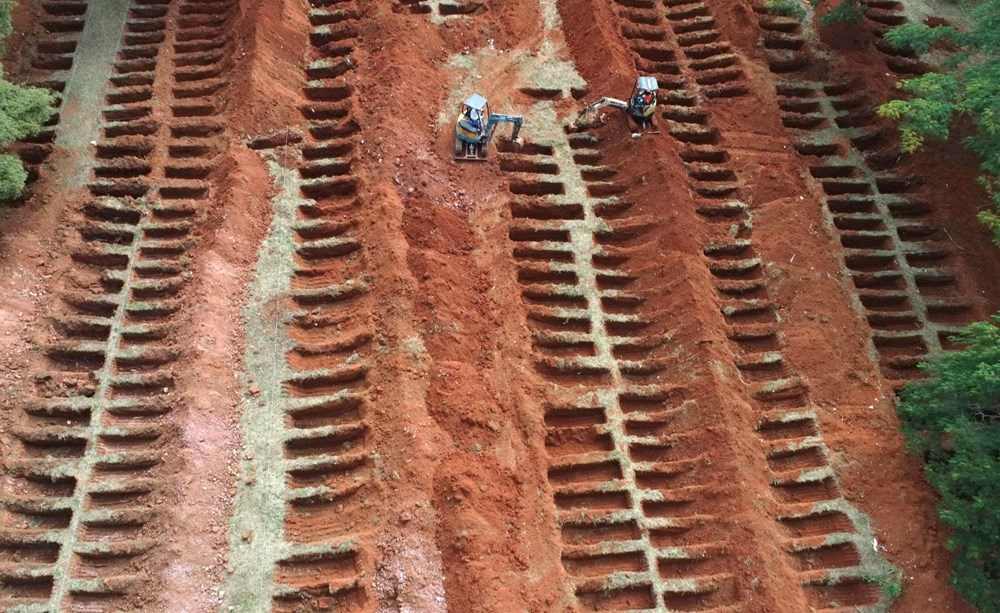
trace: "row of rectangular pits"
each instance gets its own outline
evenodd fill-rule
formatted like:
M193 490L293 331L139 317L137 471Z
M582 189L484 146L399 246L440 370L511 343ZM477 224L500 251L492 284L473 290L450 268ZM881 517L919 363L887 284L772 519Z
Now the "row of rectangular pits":
M768 417L761 421L757 433L763 440L769 428L793 415L804 414L808 403L808 389L780 352L783 342L777 311L769 296L759 256L752 247L748 210L739 197L742 189L716 127L711 124L709 113L688 90L669 92L679 103L667 104L662 112L670 134L678 143L696 195L695 209L712 228L723 230L703 250L715 283L728 336L736 350L735 362L754 402ZM837 504L843 499L818 435L818 424L814 416L808 415L802 419L810 424L810 433L767 455L768 464L775 477L772 483L773 498L781 511L776 521L783 526L782 513L800 513L801 507L818 503ZM835 606L837 595L822 582L846 571L847 576L861 572L859 555L850 551L857 537L857 527L850 523L823 526L831 530L824 535L848 543L842 552L828 554L821 548L814 551L791 538L785 544L789 564L799 572L803 589L812 606ZM714 26L709 16L683 14L684 18L674 29L675 36L696 35ZM862 589L854 604L872 604L878 601L878 593ZM637 20L630 17L642 7L618 12L633 28ZM652 26L658 19L648 18L647 23ZM682 3L698 11L694 3ZM690 75L682 70L681 81ZM697 45L715 41L699 40Z
M373 326L363 242L356 235L363 206L356 170L358 124L354 118L357 93L350 79L361 12L353 1L310 0L310 22L312 26L300 111L309 127L297 146L301 202L293 227L295 264L288 304L291 314L286 330L293 343L285 357L293 373L282 384L290 401L283 437L283 458L275 458L283 467L286 491L283 546L290 552L276 561L273 610L289 612L303 610L372 611L375 600L369 589L374 564L362 545L370 528L371 483L375 479L369 427L366 391L373 339Z
M856 133L845 142L801 139L796 146L801 154L819 157L822 161L811 168L827 195L826 202L845 247L851 250L844 258L858 288L897 288L906 282L887 240L898 238L904 246L903 255L908 266L916 268L914 277L919 293L931 296L957 296L962 293L956 286L957 274L948 261L952 255L941 234L923 220L932 210L929 204L905 195L912 183L906 178L882 174L868 180L859 177L861 169L840 161L840 157L852 147L861 152L870 169L883 170L894 164L898 156L882 147L883 135L877 131ZM895 312L868 312L869 323L876 329L874 341L892 371L886 373L897 378L902 370L915 374L915 365L929 350L924 338L910 334L901 339L892 334L900 327L911 328L916 318L907 300L861 295L863 305L893 306ZM827 96L831 109L843 112L863 106L865 101L852 82L837 82L816 87L803 84L779 84L780 104L789 116L812 118L792 120L792 127L826 129L829 125L819 100ZM960 320L961 307L951 300L941 304L931 301L926 312L932 321L947 324ZM838 118L837 127L843 129L855 127L858 122ZM945 338L952 332L946 328L938 336ZM884 201L884 207L878 207L877 198ZM893 227L892 232L885 230L887 222Z
M699 102L689 105L666 105L660 113L667 122L670 135L682 145L681 156L692 182L692 189L700 197L695 209L712 224L739 228L736 239L706 246L705 255L721 299L720 310L730 329L754 328L766 330L766 337L780 339L776 326L779 319L775 309L768 297L761 262L750 242L750 228L745 205L739 202L740 186L735 172L729 163L729 154L721 147L719 130L709 123L709 113ZM742 335L732 334L732 338L741 349L736 364L747 380L753 382L753 394L761 400L793 405L803 400L805 391L796 377L791 376L783 358L773 347L761 352L752 342L742 347Z
M701 611L739 602L739 588L734 580L732 559L709 503L718 488L702 441L704 430L690 427L699 412L694 402L683 399L683 388L649 386L618 394L613 407L574 405L551 407L546 412L546 449L549 456L549 481L553 488L563 544L562 561L584 606L601 605L601 610L671 609ZM610 577L629 578L608 587ZM618 457L623 452L629 460Z
M168 22L174 24L175 66L187 64L183 47L195 38L212 47L225 35L230 21L217 22L222 31L214 36L191 36L201 26L184 16L206 11L225 14L233 3L181 2L178 7L161 0L138 0L129 8L124 35L105 102L103 136L95 148L97 162L88 188L94 199L84 205L78 230L82 240L71 256L77 266L74 276L90 289L70 289L64 294L65 310L55 318L58 338L45 349L51 367L36 379L41 399L25 411L24 458L39 457L25 482L38 489L37 478L56 473L73 475L62 487L38 488L53 497L37 505L19 505L25 516L53 520L52 509L59 508L60 523L48 527L68 532L62 536L74 544L72 553L61 552L63 538L44 545L53 573L35 572L34 599L67 598L74 609L112 607L136 587L139 561L155 544L141 536L156 515L155 500L170 395L175 383L171 365L178 356L170 340L185 281L183 258L192 245L190 234L198 209L190 201L207 197L207 186L198 183L211 172L209 165L170 164L158 170L161 149L155 139L160 129L153 91L157 63L168 37ZM166 158L184 157L198 148L188 141L222 131L183 121L172 126ZM157 201L144 205L134 199L146 195L157 174L162 175ZM67 397L51 398L51 388L70 390ZM53 560L52 547L61 551Z
M716 23L709 6L703 0L663 0L667 19L676 37L677 42L687 60L687 66L700 90L707 98L730 98L746 95L749 91L739 57L724 38Z
M635 68L642 74L656 77L661 89L658 99L662 102L671 92L684 89L686 85L681 75L681 69L676 42L672 39L665 18L652 0L648 2L632 0L614 0L614 9L621 22L621 31L629 48L635 56Z
M149 209L112 199L96 199L85 204L78 230L83 240L73 254L76 279L92 279L92 289L67 288L63 296L65 307L55 318L56 338L44 347L49 367L36 375L37 398L24 406L15 435L20 444L17 463L20 467L14 498L5 501L11 529L0 538L0 559L11 563L5 570L32 567L32 583L27 593L18 588L3 595L12 604L41 603L60 596L71 608L112 607L136 585L137 562L154 544L144 538L145 526L156 517L156 484L162 479L160 465L168 425L166 418L174 402L169 398L175 383L172 365L178 356L170 339L184 281L182 259L187 248L190 211L159 204Z
M807 39L800 22L794 17L773 14L764 0L752 0L752 5L757 22L762 31L761 40L768 66L772 73L781 75L794 72L808 68L812 58L808 48Z
M154 115L153 95L157 65L166 40L168 7L161 3L149 5L136 2L130 7L123 40L119 50L105 102L102 136L96 144L94 151L95 161L93 178L88 185L91 194L97 197L122 198L140 198L146 196L150 189L155 139L162 124Z
M512 190L510 237L536 355L536 368L559 390L626 387L609 407L575 404L549 408L546 417L546 448L550 461L548 473L563 539L562 561L580 604L605 610L674 609L696 611L737 603L738 588L732 574L732 562L707 503L712 480L702 459L697 430L686 429L698 413L693 403L684 401L680 390L651 384L666 369L665 340L656 321L647 316L641 278L626 270L631 260L653 246L647 238L650 221L637 215L627 197L627 187L616 168L605 165L599 139L590 134L567 134L573 168L561 168L551 146L529 143L515 152L508 149L501 154L500 167L509 173ZM569 203L562 189L525 190L524 185L557 185L581 177L590 203ZM586 261L578 261L576 244L585 234L594 243ZM607 341L613 366L596 348ZM600 316L589 312L595 290ZM582 227L598 221L601 229ZM626 463L615 454L623 452L629 459Z
M928 71L928 66L912 51L898 49L884 38L885 33L895 27L908 23L902 2L895 0L859 0L861 5L864 9L864 22L876 38L875 47L885 63L888 69L902 77L909 77L922 74Z
M769 67L775 74L787 74L808 69L812 63L814 53L809 49L808 35L804 30L800 21L794 18L772 14L766 2L755 0L752 3L757 21L763 31L762 40ZM896 48L883 37L888 30L907 21L902 12L902 4L893 0L862 0L861 5L865 12L864 21L876 37L874 46L889 70L902 77L908 77L922 74L927 71L927 66L914 52Z
M654 323L640 313L645 301L637 277L621 269L643 245L649 224L630 215L631 204L618 198L627 186L616 180L617 170L602 165L602 156L584 134L568 136L576 171L583 179L589 197L597 200L589 206L597 219L603 220L604 228L588 232L596 248L585 262L578 262L571 236L585 220L584 205L550 197L563 194L563 189L525 195L523 186L553 184L544 178L561 174L549 147L528 144L516 153L501 153L500 165L510 173L510 189L517 197L511 201L512 224L508 235L515 244L513 252L518 265L518 278L532 325L538 368L560 382L569 377L604 385L612 376L612 365L597 357L594 334L609 334L615 371L630 379L654 376L663 369L662 352L663 341ZM592 267L601 322L592 322L587 291L581 284L579 265Z
M30 186L37 181L40 167L51 153L59 122L63 95L74 60L74 56L84 27L84 17L90 0L61 0L41 3L41 17L34 23L34 47L29 52L31 56L30 65L22 80L25 84L45 88L53 92L55 113L45 124L40 132L13 145L13 151L21 157L28 175L27 188L15 205L25 202L32 194Z
M824 203L843 248L843 259L872 332L872 341L880 355L883 372L892 379L905 379L920 376L916 365L941 347L951 347L948 337L971 317L972 307L957 266L956 255L946 234L933 224L933 206L914 193L920 187L917 181L889 171L897 162L879 129L869 130L864 122L840 122L842 116L865 104L852 82L813 84L800 82L779 84L779 101L787 117L810 117L816 120L793 122L792 127L798 130L796 149L810 160L809 171L824 192ZM831 127L829 115L835 115L836 129L848 137L843 139L825 135Z
M437 17L468 17L480 14L488 10L488 3L472 0L437 1L423 0L394 0L393 11L421 15L433 15Z

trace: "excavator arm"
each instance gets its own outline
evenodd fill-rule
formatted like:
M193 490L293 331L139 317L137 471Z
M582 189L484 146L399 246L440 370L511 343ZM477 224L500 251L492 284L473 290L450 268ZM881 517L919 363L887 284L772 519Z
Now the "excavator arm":
M523 121L523 117L518 115L490 114L484 130L477 132L471 131L462 125L461 116L456 129L455 150L454 159L460 161L472 160L477 161L486 161L488 154L488 147L497 125L501 123L509 123L513 124L511 136L511 140L516 148L521 145L519 134Z
M610 107L626 111L629 107L629 103L622 100L609 97L603 97L598 100L586 106L581 110L573 124L576 125L589 121L593 114L605 107Z
M511 141L517 142L519 137L519 132L523 122L523 117L518 115L496 114L490 114L488 130L491 135L495 125L499 123L512 123L513 125L511 136Z
M622 100L609 97L603 97L596 101L586 106L581 112L581 114L595 112L600 109L608 106L619 109L624 110L628 108L628 102Z

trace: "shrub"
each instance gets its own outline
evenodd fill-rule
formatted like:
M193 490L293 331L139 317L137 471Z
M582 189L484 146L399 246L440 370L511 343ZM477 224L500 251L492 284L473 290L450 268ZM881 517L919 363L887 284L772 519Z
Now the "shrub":
M13 9L13 4L14 0L0 0L0 51L2 51L2 41L6 39L13 31L13 27L11 19L11 13Z
M956 339L967 347L963 350L946 353L934 361L921 366L930 378L909 384L902 390L899 407L902 429L911 450L923 454L926 459L925 470L929 483L940 492L939 514L943 522L954 530L947 545L956 554L951 582L966 599L985 613L997 613L1000 609L1000 458L1000 316L994 316L992 322L975 323L963 329Z
M14 155L6 154L0 154L0 201L9 200L19 197L21 193L28 176L20 159Z
M2 151L15 141L38 133L54 112L51 93L44 89L18 86L0 78L0 201L18 197L23 189L27 175L19 158L9 154L2 154ZM10 34L12 27L10 13L12 6L12 0L0 0L0 52L2 52L4 38Z
M861 4L860 0L842 0L842 2L833 9L824 15L820 17L818 21L821 26L828 26L840 23L857 23L862 19L866 11L866 6ZM824 4L825 0L810 0L811 4L816 8L820 7Z
M775 15L791 17L799 21L803 21L807 15L805 7L801 0L765 0L765 4L769 13Z

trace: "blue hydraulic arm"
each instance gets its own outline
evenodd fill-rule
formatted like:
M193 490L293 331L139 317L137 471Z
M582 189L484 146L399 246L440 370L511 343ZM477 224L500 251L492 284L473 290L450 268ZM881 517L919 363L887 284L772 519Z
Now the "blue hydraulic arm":
M511 136L511 141L517 141L524 117L518 115L496 114L491 114L488 123L485 133L488 135L492 135L492 130L495 128L496 124L503 123L512 123L513 125Z

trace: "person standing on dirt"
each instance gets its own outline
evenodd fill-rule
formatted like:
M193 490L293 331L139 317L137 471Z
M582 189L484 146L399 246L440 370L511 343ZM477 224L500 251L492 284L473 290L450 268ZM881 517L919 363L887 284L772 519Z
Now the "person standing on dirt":
M628 115L636 122L638 131L632 134L632 138L639 138L643 132L653 127L653 118L656 106L656 92L648 90L639 90L630 102L628 110Z

